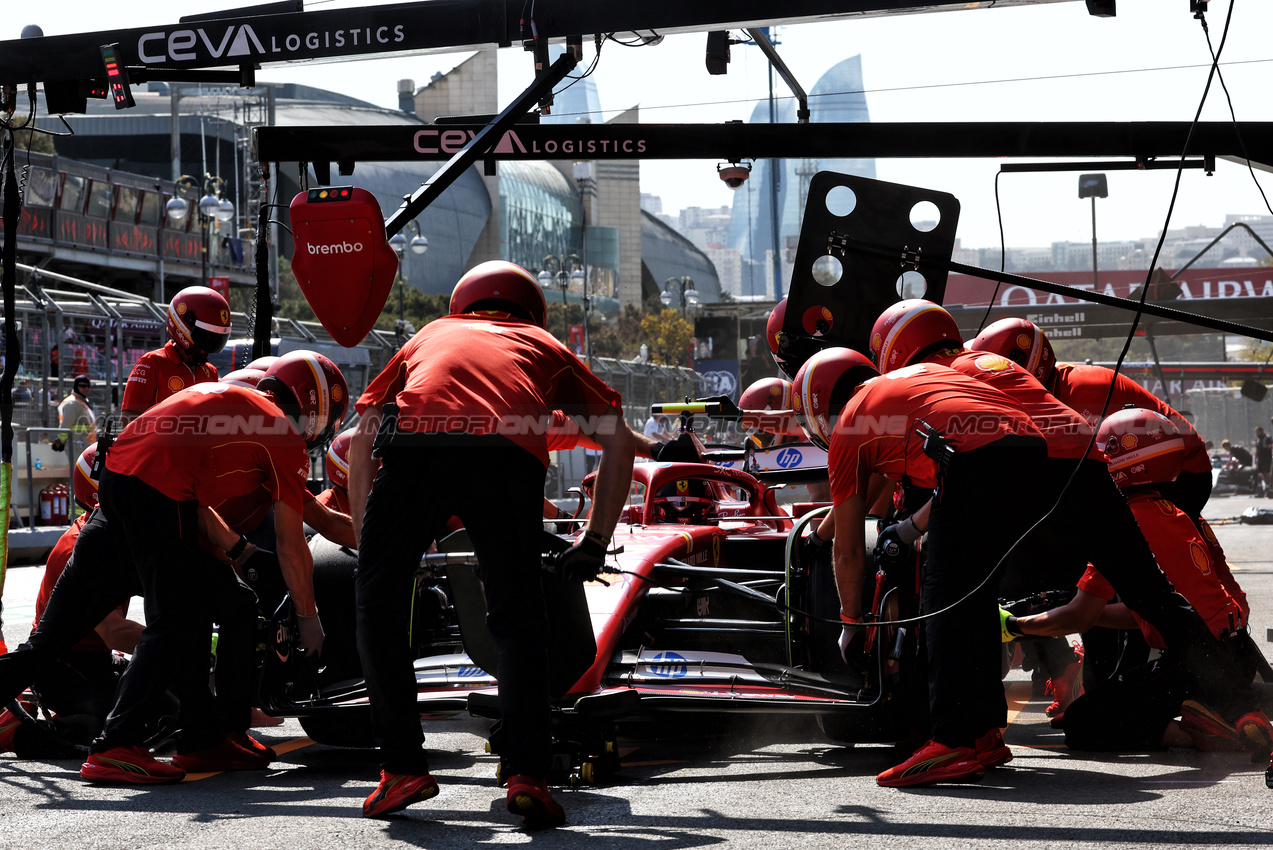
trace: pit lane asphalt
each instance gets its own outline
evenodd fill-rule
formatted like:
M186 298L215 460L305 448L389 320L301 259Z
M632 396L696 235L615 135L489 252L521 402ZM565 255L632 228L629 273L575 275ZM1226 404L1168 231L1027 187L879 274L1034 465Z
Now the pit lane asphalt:
M426 723L433 769L443 788L438 797L385 820L362 819L359 806L378 776L373 754L308 743L296 721L257 731L262 740L286 751L267 772L216 775L149 789L93 787L78 779L78 762L24 762L0 755L0 847L194 848L467 847L477 843L532 843L541 847L577 845L586 835L592 848L683 848L728 844L745 848L1042 847L1273 846L1273 791L1264 787L1264 764L1250 764L1243 754L1200 754L1189 751L1100 755L1069 753L1043 713L1047 698L1030 699L1027 676L1015 669L1008 680L1013 717L1005 736L1015 758L974 785L904 790L878 788L873 775L896 761L887 745L843 747L780 720L747 736L705 737L640 742L624 755L625 769L604 786L554 790L570 817L570 826L550 833L525 833L507 813L493 779L494 757L482 753L483 722L459 717ZM1221 524L1215 529L1251 602L1253 635L1270 656L1264 636L1273 625L1273 527ZM14 646L27 630L41 567L14 567L5 588L5 637ZM1273 500L1213 498L1207 518L1235 517L1249 505L1273 508Z

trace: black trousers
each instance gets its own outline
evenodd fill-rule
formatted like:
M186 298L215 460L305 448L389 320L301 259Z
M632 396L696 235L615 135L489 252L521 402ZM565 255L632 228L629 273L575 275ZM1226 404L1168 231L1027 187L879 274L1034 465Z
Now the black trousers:
M1257 696L1229 656L1223 652L1205 623L1161 572L1126 500L1109 475L1105 463L1093 460L1047 459L1042 478L1043 489L1034 501L1040 514L1056 504L1056 508L1041 528L1042 536L1030 539L1029 556L1038 579L1046 588L1074 585L1089 562L1108 580L1124 603L1157 629L1169 646L1181 652L1182 662L1196 681L1201 697L1231 720L1259 706Z
M361 535L356 586L358 648L371 702L374 735L382 757L382 768L392 773L428 773L416 700L416 684L408 640L412 576L424 552L452 514L460 517L471 538L480 566L488 614L487 623L497 643L499 696L502 718L501 756L506 774L546 775L551 762L548 620L541 574L542 509L545 468L534 456L502 437L468 437L458 444L387 448L367 503Z
M123 539L99 510L94 512L81 531L73 553L57 582L35 632L18 648L0 657L0 703L6 703L56 667L59 658L65 655L115 608L142 590Z
M928 534L928 550L921 587L921 611L934 615L924 622L929 669L929 697L933 739L948 746L972 746L976 739L991 728L1007 725L1007 706L1001 679L1001 645L997 618L998 574L991 575L1010 545L1026 531L1030 517L1027 501L1014 493L1021 469L1035 468L1046 458L1045 443L1039 438L1010 438L958 455L943 471L932 504Z
M1182 702L1194 695L1191 679L1180 656L1169 654L1134 668L1090 692L1086 692L1071 704L1065 713L1065 744L1072 749L1100 751L1129 751L1162 749L1162 736L1169 722L1179 715Z
M163 711L165 691L171 689L181 701L179 751L190 752L212 747L224 736L228 728L213 703L208 685L210 638L218 587L227 587L218 572L228 570L197 545L197 502L176 502L135 477L106 471L100 483L101 510L123 543L135 570L134 579L144 598L146 625L131 661L118 686L115 703L93 748L97 753L114 746L142 745L154 720Z

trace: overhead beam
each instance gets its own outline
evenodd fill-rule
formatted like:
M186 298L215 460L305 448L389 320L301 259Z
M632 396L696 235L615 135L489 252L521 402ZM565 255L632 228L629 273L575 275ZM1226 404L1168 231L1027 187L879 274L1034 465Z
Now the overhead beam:
M508 46L532 37L524 0L429 0L417 2L293 13L251 14L138 28L0 41L0 85L19 85L27 82L76 81L104 78L100 45L118 43L121 62L126 66L181 69L274 64L405 53L451 52ZM965 0L786 0L779 9L771 0L733 0L729 4L670 0L599 2L595 0L555 0L534 10L534 25L540 39L621 32L656 31L661 34L793 24L900 13L1032 5L1074 0L999 0L993 3L970 3Z
M1125 157L1131 160L1167 160L1180 157L1191 126L1186 122L907 122L903 123L727 124L519 124L502 134L497 143L481 153L484 158L502 160L581 159L683 159L852 158ZM440 124L342 127L322 126L276 126L257 129L258 155L264 161L446 161L467 144L485 125ZM1241 157L1244 149L1273 160L1273 122L1240 123L1241 138L1231 122L1203 122L1196 126L1188 151L1192 157Z

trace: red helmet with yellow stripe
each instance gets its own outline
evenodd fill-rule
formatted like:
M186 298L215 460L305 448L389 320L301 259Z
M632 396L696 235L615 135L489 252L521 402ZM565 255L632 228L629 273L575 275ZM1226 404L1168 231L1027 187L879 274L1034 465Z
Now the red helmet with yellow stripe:
M922 299L906 299L893 304L878 317L873 326L870 339L870 354L882 374L915 363L942 347L955 348L962 347L962 341L956 321L944 308L933 302Z
M98 443L94 442L85 447L77 459L73 474L73 493L76 503L86 511L96 508L98 504L98 482L92 478L93 467L96 461Z
M268 369L257 385L257 389L271 394L284 413L293 420L311 450L317 448L327 442L342 422L348 405L348 387L341 371L325 356L316 352L300 350L281 355Z
M209 355L219 353L225 346L232 329L229 304L222 295L209 287L193 286L180 290L171 301L167 312L166 327L169 336L195 363L203 363Z
M815 354L807 360L797 373L794 382L797 404L796 410L807 435L812 442L825 449L829 447L829 441L839 415L856 387L863 382L879 375L879 371L863 354L849 348L829 348Z
M1056 357L1050 343L1042 331L1030 321L1018 318L1005 318L992 323L982 330L967 346L970 350L993 352L1009 358L1028 371L1047 387L1053 377Z
M328 479L333 486L348 489L348 471L349 465L348 456L355 429L351 428L344 431L337 435L328 448L326 455L326 469Z

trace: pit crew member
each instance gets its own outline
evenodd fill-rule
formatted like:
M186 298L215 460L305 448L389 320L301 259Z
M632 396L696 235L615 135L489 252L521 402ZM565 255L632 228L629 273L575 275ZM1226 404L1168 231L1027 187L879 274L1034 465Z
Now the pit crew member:
M152 406L182 389L196 384L218 380L218 371L206 358L223 350L230 336L231 326L230 308L224 297L210 287L192 286L180 290L172 299L167 311L166 328L169 339L162 348L144 354L133 367L126 384L121 406L121 428Z
M86 636L52 663L43 666L31 683L40 705L53 713L52 728L63 740L87 746L100 732L114 697L121 667L111 650L128 653L133 651L143 629L142 625L126 618L128 604L126 600L122 605L112 611ZM61 536L49 554L36 600L32 632L36 630L58 579L66 567L76 541L90 513L98 505L97 485L90 475L97 453L95 443L86 447L77 460L73 473L74 498L84 511ZM14 751L23 759L51 755L45 737L20 723L9 710L0 711L0 753Z
M1023 556L1029 560L1028 568L1012 570L1040 583L1029 590L1072 585L1087 563L1093 564L1115 587L1125 602L1185 653L1185 662L1208 700L1228 718L1249 717L1251 731L1261 722L1266 736L1273 741L1273 727L1258 709L1258 697L1212 636L1200 617L1163 577L1125 499L1111 479L1098 447L1085 454L1092 437L1088 422L1048 393L1034 377L1008 359L993 353L965 351L960 344L957 324L943 307L921 299L908 299L892 305L876 320L871 337L872 353L884 372L918 362L943 363L978 380L995 386L1022 406L1048 442L1048 458L1040 467L1044 472L1039 514L1048 513L1040 528L1044 535L1027 541Z
M863 628L864 541L870 479L875 472L902 483L936 491L928 514L928 557L921 587L921 610L930 616L924 625L928 655L931 739L906 760L876 776L878 785L894 787L980 779L987 764L1000 764L1012 757L997 733L1006 725L1007 707L1000 676L1000 650L994 629L980 626L975 619L997 610L996 588L986 575L1028 526L1027 500L1001 498L1012 489L1017 470L1040 467L1046 456L1046 443L1019 404L989 385L942 366L921 363L880 376L868 358L850 349L826 349L808 359L795 378L804 425L813 442L828 447L834 533L833 564L844 624L840 644L846 660ZM997 504L993 534L984 533L985 505ZM975 749L979 737L985 738L981 754Z
M1185 666L1178 647L1172 647L1157 630L1115 599L1114 589L1096 569L1090 566L1080 580L1075 598L1064 606L1038 614L1016 618L1001 610L1002 637L1006 640L1022 635L1060 635L1083 632L1099 623L1122 628L1139 628L1151 646L1165 651L1160 658L1135 668L1079 697L1065 713L1064 723L1067 745L1078 750L1119 750L1192 745L1200 749L1250 749L1266 757L1272 744L1257 717L1245 716L1234 725L1200 699L1202 693ZM1249 683L1255 671L1255 650L1247 634L1244 609L1220 581L1210 545L1186 514L1160 494L1159 487L1176 476L1187 449L1172 421L1153 410L1125 409L1110 415L1099 428L1099 443L1106 448L1111 475L1128 496L1130 506L1168 579L1196 609Z
M560 569L566 577L589 578L599 569L630 484L635 442L623 421L620 397L545 330L546 302L534 277L519 265L488 261L473 268L458 281L450 299L450 314L425 325L394 357L356 403L363 417L350 452L350 498L360 542L357 582L358 645L371 702L375 737L383 759L380 784L363 804L364 816L381 816L438 794L438 784L429 774L416 702L416 682L406 640L410 599L402 591L423 552L451 515L458 515L471 536L483 576L490 629L498 645L503 764L509 777L506 806L530 827L557 826L566 818L543 782L550 764L550 707L547 659L549 631L541 580L542 502L547 455L545 434L553 409L574 417L583 432L603 448L591 515L580 540L561 557ZM387 424L378 449L381 466L376 472L371 453L387 402L396 404L396 429Z
M199 507L261 489L273 500L280 564L296 609L300 651L319 654L324 637L313 595L311 558L300 520L309 449L325 443L343 418L348 390L338 369L322 355L295 351L273 364L256 390L220 384L194 386L157 404L127 426L110 450L100 484L101 514L116 540L127 546L145 602L147 622L104 729L80 772L83 778L98 782L155 783L179 781L186 771L266 766L271 755L243 733L227 732L206 697L205 660L215 598L229 570L198 547ZM154 711L155 696L174 680L181 705L182 737L172 764L159 763L142 747L144 723ZM92 609L113 597L108 588L95 588L91 577L86 583L99 593L80 605ZM205 529L214 542L228 549L233 545L209 525Z
M1178 412L1127 376L1104 367L1088 364L1057 363L1053 350L1044 333L1032 323L1023 319L1003 319L988 326L967 345L970 350L995 352L1016 362L1036 377L1059 401L1080 413L1094 428L1099 424L1102 408L1108 415L1129 405L1159 412L1173 421L1186 444L1186 453L1180 475L1164 489L1164 495L1197 521L1210 495L1212 487L1211 463L1203 440L1190 423ZM1105 406L1112 381L1113 395Z

